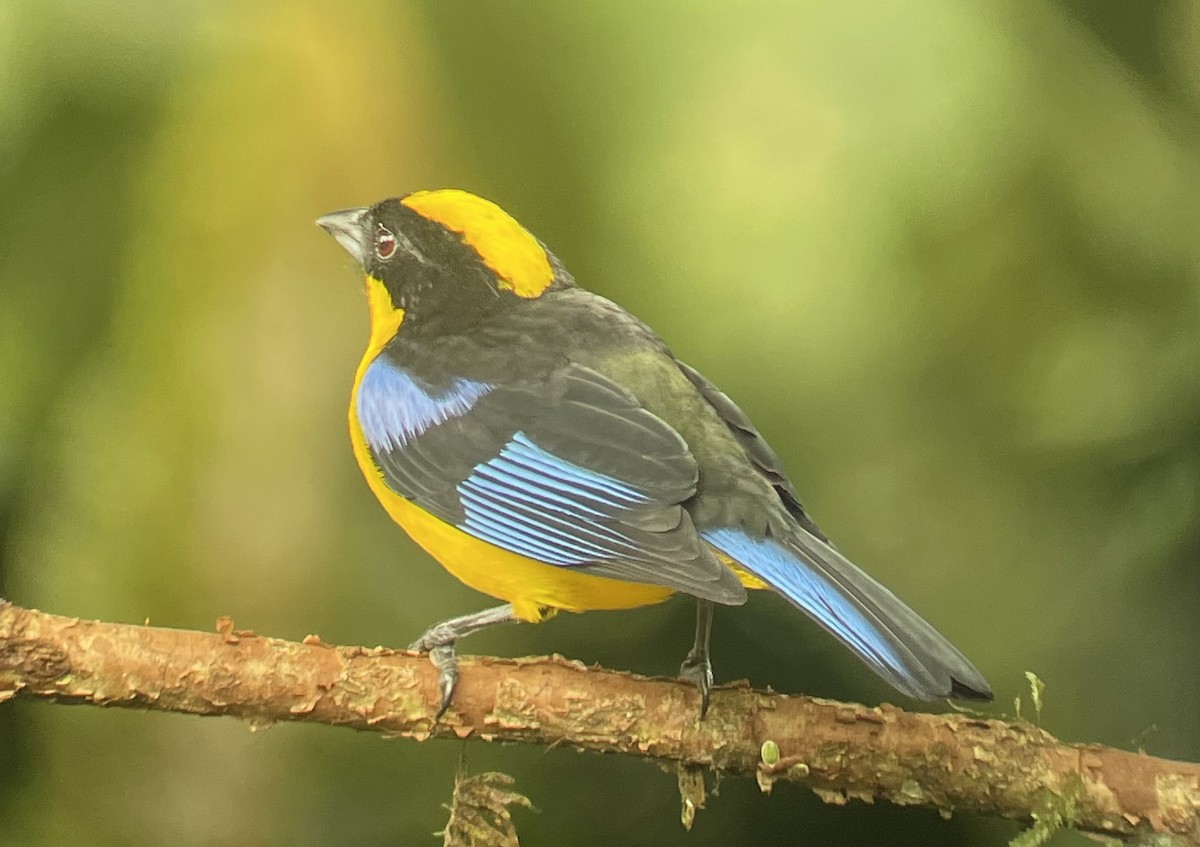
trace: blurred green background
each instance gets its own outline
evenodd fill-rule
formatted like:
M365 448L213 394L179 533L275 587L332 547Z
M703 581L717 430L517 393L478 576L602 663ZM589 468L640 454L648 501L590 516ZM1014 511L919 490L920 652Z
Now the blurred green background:
M582 283L628 306L741 403L775 444L816 517L842 548L947 633L989 676L1004 714L1034 669L1048 684L1042 723L1062 738L1136 747L1169 757L1200 760L1200 4L1197 0L832 2L197 2L4 0L0 23L0 596L60 614L208 629L221 613L263 634L403 646L429 623L488 603L443 572L392 525L362 483L346 439L345 404L367 326L358 275L312 220L323 212L421 188L464 187L496 200L551 246ZM880 806L827 807L794 785L762 797L748 780L725 780L689 835L679 825L675 778L641 762L554 750L393 741L321 727L281 726L255 734L238 722L13 702L0 707L0 845L435 845L458 760L511 773L541 811L515 814L525 845L998 844L1017 825ZM866 702L905 702L777 597L755 596L746 608L720 611L714 634L717 678ZM690 642L692 605L681 598L659 608L578 616L476 636L463 650L514 655L551 652L648 673L673 673Z

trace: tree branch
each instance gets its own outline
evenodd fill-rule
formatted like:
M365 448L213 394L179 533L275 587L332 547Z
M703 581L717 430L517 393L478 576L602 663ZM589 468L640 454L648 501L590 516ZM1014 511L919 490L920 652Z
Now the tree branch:
M803 783L829 803L858 798L1011 818L1128 838L1150 832L1174 836L1176 843L1200 845L1200 767L1096 745L1068 745L1030 724L978 719L958 714L933 715L762 692L736 686L715 690L708 718L699 723L697 692L687 683L590 668L558 657L521 659L465 658L454 706L440 724L430 722L436 696L435 671L424 657L380 648L332 647L311 636L299 644L236 631L224 618L217 634L81 620L41 613L0 601L0 703L15 696L68 703L144 708L200 715L231 715L256 723L307 721L413 738L447 737L579 747L674 762L682 777L698 768L757 778L764 791L779 779Z

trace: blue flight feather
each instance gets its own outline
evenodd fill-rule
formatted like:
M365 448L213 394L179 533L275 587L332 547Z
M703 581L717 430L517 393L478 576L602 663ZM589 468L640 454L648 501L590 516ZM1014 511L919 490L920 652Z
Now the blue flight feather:
M704 540L743 565L807 612L872 666L888 675L910 678L911 673L905 660L897 650L892 640L879 624L866 614L833 583L816 571L795 552L774 540L753 538L740 529L723 528L706 530L701 533Z
M646 504L651 499L633 487L610 476L581 467L558 457L536 445L524 432L517 432L501 454L506 455L533 472L540 471L548 473L569 487L584 493L590 489L608 494L607 502L616 505Z
M610 476L568 462L541 448L522 432L517 432L496 457L479 465L456 487L466 516L460 527L471 535L541 562L567 567L620 558L623 551L633 554L634 546L620 532L602 522L607 514L650 502L648 496Z
M575 528L551 515L530 514L528 507L509 501L471 480L466 480L459 488L467 517L462 527L471 531L477 527L488 535L496 533L491 529L483 530L484 519L491 521L504 521L503 525L515 543L519 542L524 547L539 547L555 559L553 563L567 565L581 564L603 554L603 548L597 548L578 536ZM538 558L523 549L517 552Z
M358 390L357 401L358 420L369 445L376 451L397 450L433 426L467 414L478 400L492 390L492 385L460 378L453 379L448 389L434 395L418 384L407 371L383 358L377 358L367 367Z
M583 513L592 517L602 517L603 513L585 504L581 498L571 496L573 492L569 486L561 486L550 473L540 475L537 481L544 487L539 492L545 506L554 511L566 514L576 514ZM528 469L518 465L502 455L476 468L474 473L482 477L489 477L501 484L520 484L521 475L534 476Z

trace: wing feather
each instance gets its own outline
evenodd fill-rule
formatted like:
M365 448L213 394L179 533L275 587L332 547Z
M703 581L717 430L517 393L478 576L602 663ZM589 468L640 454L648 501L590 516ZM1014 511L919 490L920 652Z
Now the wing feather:
M626 581L660 585L726 604L743 603L746 593L737 578L701 539L682 504L697 492L697 464L679 433L640 406L632 395L594 370L573 364L505 387L455 379L443 387L424 384L384 354L367 368L356 399L369 448L390 489L479 539L544 563ZM393 408L400 403L414 404L420 414ZM394 372L386 378L371 377L376 367Z

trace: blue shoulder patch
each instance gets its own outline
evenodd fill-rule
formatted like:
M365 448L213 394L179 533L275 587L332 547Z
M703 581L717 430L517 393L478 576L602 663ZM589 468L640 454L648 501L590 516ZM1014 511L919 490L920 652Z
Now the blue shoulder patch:
M836 585L817 571L795 552L774 540L752 538L740 529L723 528L701 531L702 538L764 580L807 613L872 666L881 670L885 676L894 675L906 678L911 675L907 668L907 663L897 650L891 638L881 627L881 623L867 614Z
M357 393L357 416L368 444L376 451L397 450L433 426L468 413L478 400L492 390L492 385L465 379L455 378L448 389L436 395L431 394L421 387L407 371L381 358L377 358L367 367Z

